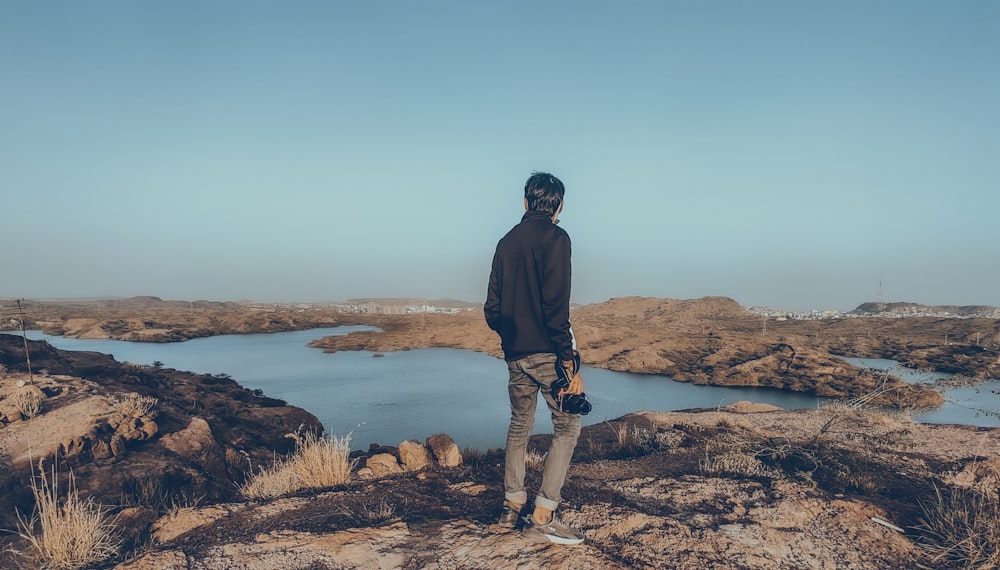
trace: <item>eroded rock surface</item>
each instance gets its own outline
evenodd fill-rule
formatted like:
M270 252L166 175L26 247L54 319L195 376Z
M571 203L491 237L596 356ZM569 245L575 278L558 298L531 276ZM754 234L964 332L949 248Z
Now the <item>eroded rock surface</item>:
M396 473L385 479L355 482L340 490L258 504L244 503L182 510L156 523L157 532L149 551L119 569L185 568L211 570L227 568L603 568L881 569L937 567L916 543L917 500L926 500L951 477L965 484L994 485L1000 430L920 425L909 420L842 407L796 412L773 410L754 414L745 408L739 413L716 411L696 413L646 412L584 429L564 492L563 520L586 532L584 545L569 547L527 541L520 533L494 525L502 500L502 453L492 452L470 458L459 468L434 467L419 473ZM809 456L827 465L807 475L799 462L766 459L764 450L788 445L787 457ZM762 470L750 472L747 464L731 459L738 453L755 456ZM539 471L530 467L528 488L537 488ZM543 450L548 438L536 435L531 447ZM903 534L877 521L903 528Z

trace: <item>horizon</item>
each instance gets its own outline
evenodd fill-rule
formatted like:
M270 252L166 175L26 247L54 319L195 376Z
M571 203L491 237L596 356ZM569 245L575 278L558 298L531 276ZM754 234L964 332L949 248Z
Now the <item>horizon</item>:
M30 3L0 0L0 114L0 183L4 196L0 241L8 245L0 293L11 298L159 297L165 299L235 299L313 303L361 297L484 299L495 243L521 218L523 182L535 170L550 171L567 185L561 223L573 240L573 303L584 305L624 296L686 299L723 295L747 306L848 310L866 302L895 299L931 306L1000 306L999 228L994 219L999 208L1000 90L1000 2L976 1L948 4L927 0L817 4L780 0L764 4L659 2L477 3L437 0L417 5L304 2L280 5L256 1L137 3L127 1Z
M455 303L479 306L482 302L443 297L357 297L338 300L305 301L297 300L226 299L188 299L166 298L150 295L128 296L51 297L41 298L17 298L0 296L0 301L8 302L19 301L49 303L109 301L126 301L134 299L153 298L165 302L196 303L210 303L265 304L284 305L344 305L353 302L372 302L383 301L432 303L436 302ZM715 298L723 298L731 300L748 309L758 308L798 313L805 312L822 312L826 311L851 312L867 304L890 305L915 305L930 308L961 308L982 307L1000 309L998 306L981 304L961 305L946 303L932 305L907 301L882 300L862 301L848 309L825 307L790 308L777 305L745 305L728 296L706 296L684 299L668 297L650 297L631 295L626 295L588 303L571 302L572 306L582 307L621 299L636 298L657 298L666 300L687 301Z

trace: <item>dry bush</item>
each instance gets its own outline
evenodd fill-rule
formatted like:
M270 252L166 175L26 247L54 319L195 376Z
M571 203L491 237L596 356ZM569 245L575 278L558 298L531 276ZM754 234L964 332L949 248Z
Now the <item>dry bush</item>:
M158 401L156 397L142 396L137 393L133 392L119 399L115 404L117 411L127 418L140 418L147 415L151 412Z
M121 543L114 530L114 519L107 516L107 510L90 499L80 500L72 473L69 474L67 494L64 502L59 500L57 467L52 468L51 483L46 475L44 467L39 463L39 475L32 478L31 486L36 503L32 517L26 520L18 514L20 535L30 546L30 552L22 555L35 567L49 569L79 569L105 561L117 554Z
M24 418L30 419L38 415L41 410L41 405L45 398L45 394L37 386L29 384L19 389L13 396L13 403Z
M914 446L914 422L906 416L900 416L866 408L864 399L845 402L835 402L820 408L820 412L827 418L810 440L814 443L822 440L843 443L853 442L858 444L861 449L881 448L906 449Z
M656 432L636 425L630 426L624 423L615 428L615 433L617 441L617 450L621 452L626 452L635 455L640 455L654 451L658 446L659 441L656 436Z
M1000 568L1000 498L995 490L989 493L968 489L953 489L945 494L935 487L935 499L928 503L921 503L922 515L916 528L918 535L917 542L930 553L932 560L949 568L974 569Z
M526 466L530 468L541 469L544 465L544 463L547 453L541 453L535 450L528 450L525 455L526 461Z
M751 429L723 418L717 426L720 430L717 435L705 443L705 457L698 463L703 474L714 476L762 477L774 478L780 473L763 462L761 456L779 452L788 443L769 439Z
M792 439L779 435L761 433L751 428L725 418L716 425L718 433L706 443L705 458L699 463L705 474L776 478L783 474L798 482L838 492L850 491L865 494L875 493L884 483L879 472L880 456L886 449L904 449L914 444L913 422L883 413L864 409L864 400L832 404L818 410L816 427L805 435Z
M277 461L269 468L262 467L258 473L252 475L242 484L238 486L239 492L247 499L263 499L279 497L305 489L318 489L343 485L350 481L357 460L349 460L351 435L338 438L334 436L319 436L307 432L304 436L296 436L297 445L294 453L288 458L282 461Z
M380 497L372 497L364 501L359 505L361 510L356 511L345 505L340 507L340 513L349 518L358 526L376 525L392 519L398 515L396 506L392 503L384 496ZM406 501L404 499L402 503L405 508Z

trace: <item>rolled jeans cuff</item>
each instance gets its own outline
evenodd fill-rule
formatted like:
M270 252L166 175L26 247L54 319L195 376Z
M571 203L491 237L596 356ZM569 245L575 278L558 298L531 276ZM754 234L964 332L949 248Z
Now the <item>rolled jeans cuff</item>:
M527 500L527 495L526 491L521 491L519 492L509 492L505 493L505 500L509 503L517 505L522 505L526 504Z
M535 506L551 511L555 511L559 505L559 502L548 499L541 496L536 496L535 501Z

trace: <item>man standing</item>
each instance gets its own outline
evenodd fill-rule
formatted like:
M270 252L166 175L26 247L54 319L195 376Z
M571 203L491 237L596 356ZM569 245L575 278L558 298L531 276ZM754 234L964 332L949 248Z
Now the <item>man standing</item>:
M563 207L564 185L558 178L543 172L535 172L526 181L524 192L525 213L520 222L499 241L493 261L484 313L488 326L499 334L509 373L508 389L511 408L511 419L506 443L505 502L499 524L513 529L528 500L524 486L527 444L532 429L536 408L537 394L541 392L551 412L554 436L545 460L541 485L534 503L534 510L522 532L526 537L561 544L580 544L585 538L580 532L562 523L554 513L561 499L560 494L580 431L580 416L561 411L557 395L552 394L551 385L558 377L556 366L563 366L571 380L565 394L583 394L583 380L574 364L576 355L569 317L571 274L571 243L567 232L558 226L558 216Z

